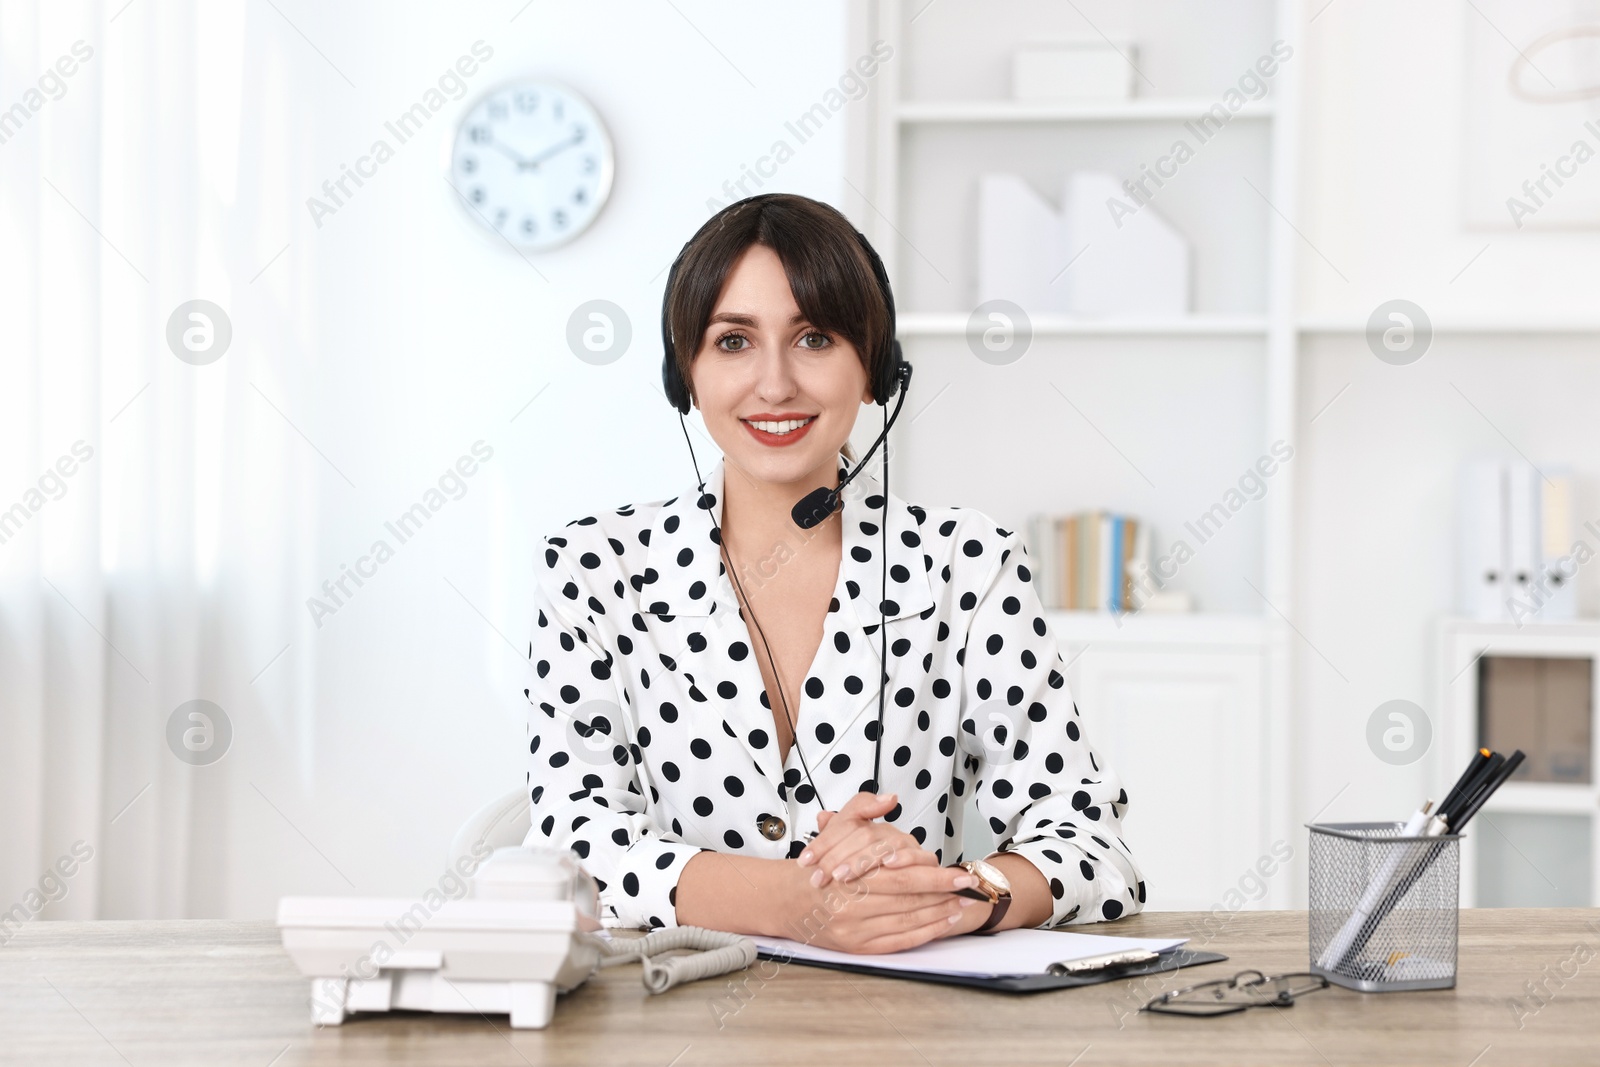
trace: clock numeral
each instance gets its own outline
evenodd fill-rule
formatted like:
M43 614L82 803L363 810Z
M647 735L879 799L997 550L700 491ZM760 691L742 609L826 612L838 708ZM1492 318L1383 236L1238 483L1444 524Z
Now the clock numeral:
M559 228L565 228L568 224L568 218L565 209L557 208L552 213L552 220L554 225Z
M585 156L583 162L582 169L585 174L594 174L598 168L597 158L593 156Z
M473 174L477 169L477 162L474 157L466 156L460 160L459 168L463 174Z
M514 102L518 111L524 113L530 113L536 110L538 102L538 94L523 91L515 93Z
M584 142L588 130L582 125L574 125L572 132L572 140L575 144Z
M468 137L471 142L481 144L486 144L492 141L492 133L489 127L485 125L474 125L468 128Z
M582 204L586 202L587 198L587 192L584 188L580 187L574 190L572 198L575 204Z
M524 235L531 237L536 233L536 227L535 220L530 216L523 219L521 225L521 229Z
M485 202L486 198L485 190L481 187L474 187L469 194L471 201L476 205L481 205Z
M495 217L495 223L497 230L504 227L509 218L509 211L504 208L496 210Z
M563 120L564 105L564 101L558 99L555 103L553 109L554 118L558 121Z
M492 120L502 120L509 117L509 108L507 102L503 100L491 100L487 106L487 111L488 117Z

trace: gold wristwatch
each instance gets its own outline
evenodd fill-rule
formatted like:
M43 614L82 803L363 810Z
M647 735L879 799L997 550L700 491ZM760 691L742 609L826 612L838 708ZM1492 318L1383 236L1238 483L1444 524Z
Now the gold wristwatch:
M955 864L977 878L979 884L973 888L957 890L957 894L974 899L986 901L992 904L991 912L985 922L973 932L982 933L994 928L1003 918L1012 900L1011 888L1005 874L995 866L983 860L972 860Z

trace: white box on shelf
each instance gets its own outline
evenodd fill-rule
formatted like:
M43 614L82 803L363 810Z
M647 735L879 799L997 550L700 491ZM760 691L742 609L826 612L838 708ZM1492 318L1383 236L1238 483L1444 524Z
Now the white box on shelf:
M1537 616L1546 621L1570 620L1577 617L1577 553L1573 552L1577 537L1574 475L1570 468L1547 466L1543 469L1537 522L1540 560L1534 586L1545 596Z
M1086 171L1069 174L1063 198L1063 226L1068 253L1083 260L1059 280L1067 292L1067 312L1092 317L1125 316L1143 318L1185 317L1190 309L1190 251L1188 241L1148 204L1130 216L1113 217L1107 206L1112 199L1125 202L1123 189L1113 174Z
M1022 46L1014 52L1012 68L1012 95L1015 100L1032 102L1093 100L1097 101L1130 99L1134 91L1135 45L1126 40L1112 42L1096 39Z
M1458 591L1457 608L1465 615L1481 621L1507 621L1519 624L1572 620L1577 617L1577 569L1583 557L1573 551L1578 534L1574 506L1574 475L1568 467L1546 465L1538 469L1528 463L1487 460L1463 464L1460 486L1457 546Z
M993 299L1006 299L1021 306L1031 316L1050 312L1065 313L1064 290L1052 287L1051 280L1065 265L1062 221L1053 206L1035 192L1021 176L1007 173L980 174L978 194L978 304Z
M1004 173L981 174L979 181L978 228L978 304L995 299L1010 300L1032 315L1062 314L1092 318L1121 316L1136 319L1182 318L1189 313L1190 253L1188 242L1148 204L1132 215L1112 217L1106 206L1109 199L1123 200L1121 187L1114 175L1088 171L1068 173L1063 182L1062 208L1059 213L1020 176Z
M1481 620L1498 620L1503 616L1508 585L1507 474L1503 464L1491 461L1465 463L1461 471L1458 528L1458 608L1465 616Z

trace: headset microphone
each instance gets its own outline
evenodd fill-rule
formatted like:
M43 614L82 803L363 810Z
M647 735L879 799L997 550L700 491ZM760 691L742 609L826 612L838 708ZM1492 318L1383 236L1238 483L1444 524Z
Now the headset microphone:
M897 366L897 381L900 394L893 411L879 436L857 466L841 480L836 488L820 487L802 498L791 510L793 521L802 529L814 528L833 514L838 508L844 488L864 469L874 453L885 441L904 403L912 371L912 364L902 361Z

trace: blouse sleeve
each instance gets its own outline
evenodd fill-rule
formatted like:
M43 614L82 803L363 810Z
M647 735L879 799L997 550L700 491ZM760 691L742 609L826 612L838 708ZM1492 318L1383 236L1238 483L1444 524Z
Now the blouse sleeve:
M1129 800L1119 778L1087 740L1079 713L1066 686L1061 656L1026 564L1026 551L1017 533L1002 533L998 562L980 589L964 651L963 748L980 764L975 806L997 836L999 850L1024 856L1044 874L1053 896L1053 914L1042 926L1114 919L1143 910L1145 887L1138 866L1121 836L1121 815Z
M627 696L613 675L616 665L612 651L603 647L593 612L605 610L598 599L585 596L564 557L565 538L546 538L544 563L535 592L536 622L531 642L525 694L530 704L527 773L533 823L525 843L571 849L598 883L602 917L606 926L675 927L676 882L687 860L702 849L672 839L649 816L636 767L638 748L633 742Z

